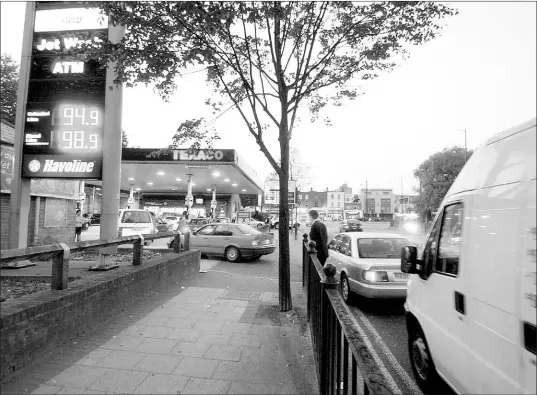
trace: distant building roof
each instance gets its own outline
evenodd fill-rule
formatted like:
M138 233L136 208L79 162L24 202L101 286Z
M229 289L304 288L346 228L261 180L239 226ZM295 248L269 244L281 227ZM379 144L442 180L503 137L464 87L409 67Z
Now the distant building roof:
M1 121L1 130L0 139L2 143L6 143L12 145L14 145L15 135L15 128L13 124L6 120L7 119L2 118Z

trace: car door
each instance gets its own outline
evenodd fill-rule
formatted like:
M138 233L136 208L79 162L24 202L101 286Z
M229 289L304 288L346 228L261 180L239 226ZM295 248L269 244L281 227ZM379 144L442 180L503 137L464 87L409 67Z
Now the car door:
M215 229L212 248L213 252L212 253L220 255L224 255L226 246L230 243L231 239L232 231L230 225L226 224L218 224Z
M348 235L342 235L341 240L337 248L337 260L341 271L345 272L349 278L354 278L353 276L354 272L353 268L352 247L352 238Z
M420 284L414 289L421 288L417 293L421 297L412 299L419 305L420 316L418 319L427 340L437 370L454 388L459 389L469 388L472 380L472 369L469 370L470 350L467 344L470 334L467 314L466 283L468 275L459 264L463 246L462 241L465 228L470 226L471 217L468 212L465 218L463 203L459 201L446 204L436 222L425 247L423 259L427 274L416 279Z
M329 242L328 247L329 251L328 252L328 257L326 263L332 263L336 268L336 280L337 278L339 281L341 269L342 268L341 259L339 251L339 246L342 240L343 234L338 234Z
M213 250L212 246L214 242L214 232L217 225L206 225L199 229L192 235L191 240L191 247L194 249L199 249L202 253L207 254L211 254Z

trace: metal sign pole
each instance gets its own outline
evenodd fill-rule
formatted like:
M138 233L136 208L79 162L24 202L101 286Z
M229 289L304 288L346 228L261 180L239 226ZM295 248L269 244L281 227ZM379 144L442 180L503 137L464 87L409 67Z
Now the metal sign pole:
M23 38L18 90L15 126L14 157L14 161L10 201L10 221L9 244L10 249L27 247L28 225L28 221L30 209L30 191L31 179L21 179L23 156L23 147L25 139L24 129L31 62L31 57L36 6L36 2L27 2Z
M122 137L122 102L123 96L122 85L113 83L116 78L115 69L115 63L107 64L106 85L104 139L106 143L103 147L102 195L101 203L100 238L104 240L118 238L118 229L121 171ZM117 246L100 249L99 265L93 269L104 270L117 266L110 264L110 254L117 252ZM124 27L109 23L109 40L114 43L120 42L124 35Z

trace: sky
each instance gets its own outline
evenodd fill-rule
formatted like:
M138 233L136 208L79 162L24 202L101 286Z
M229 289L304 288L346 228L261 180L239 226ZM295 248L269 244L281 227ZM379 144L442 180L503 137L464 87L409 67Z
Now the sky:
M464 146L464 129L467 134L468 148L478 147L492 135L536 116L536 2L460 2L451 4L459 10L459 15L448 19L441 36L423 46L411 48L411 57L389 74L385 74L366 86L362 96L339 107L327 106L316 123L310 123L307 112L302 114L303 120L294 132L291 144L299 150L301 160L309 167L312 189L332 190L347 182L356 192L367 182L369 188L393 188L395 193L412 193L417 181L411 172L433 153L454 145ZM212 119L210 109L203 103L213 93L205 82L203 73L186 74L180 81L177 92L167 104L148 87L138 87L124 90L123 109L123 127L127 132L130 145L151 148L168 146L175 131L181 122L201 116ZM229 111L213 124L222 139L215 144L218 148L235 148L263 179L273 170L236 112ZM24 3L1 2L1 51L20 59L24 18ZM272 153L277 156L277 141L275 136L268 145ZM333 126L326 126L322 120L326 116L330 117Z

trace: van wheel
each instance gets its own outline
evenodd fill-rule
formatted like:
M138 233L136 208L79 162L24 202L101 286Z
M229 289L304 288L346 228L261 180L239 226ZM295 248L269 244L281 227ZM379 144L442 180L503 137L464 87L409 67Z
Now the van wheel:
M342 297L346 303L347 304L349 305L354 300L353 296L347 276L345 274L341 274L340 289Z
M228 247L225 252L226 259L230 262L234 262L238 261L240 257L240 253L238 249L236 247L230 246L232 247Z
M431 356L425 336L419 324L417 322L409 326L409 331L408 346L413 373L420 388L426 393L434 392L438 386L440 379L438 375Z
M279 225L277 222L274 226L275 229L279 229Z

